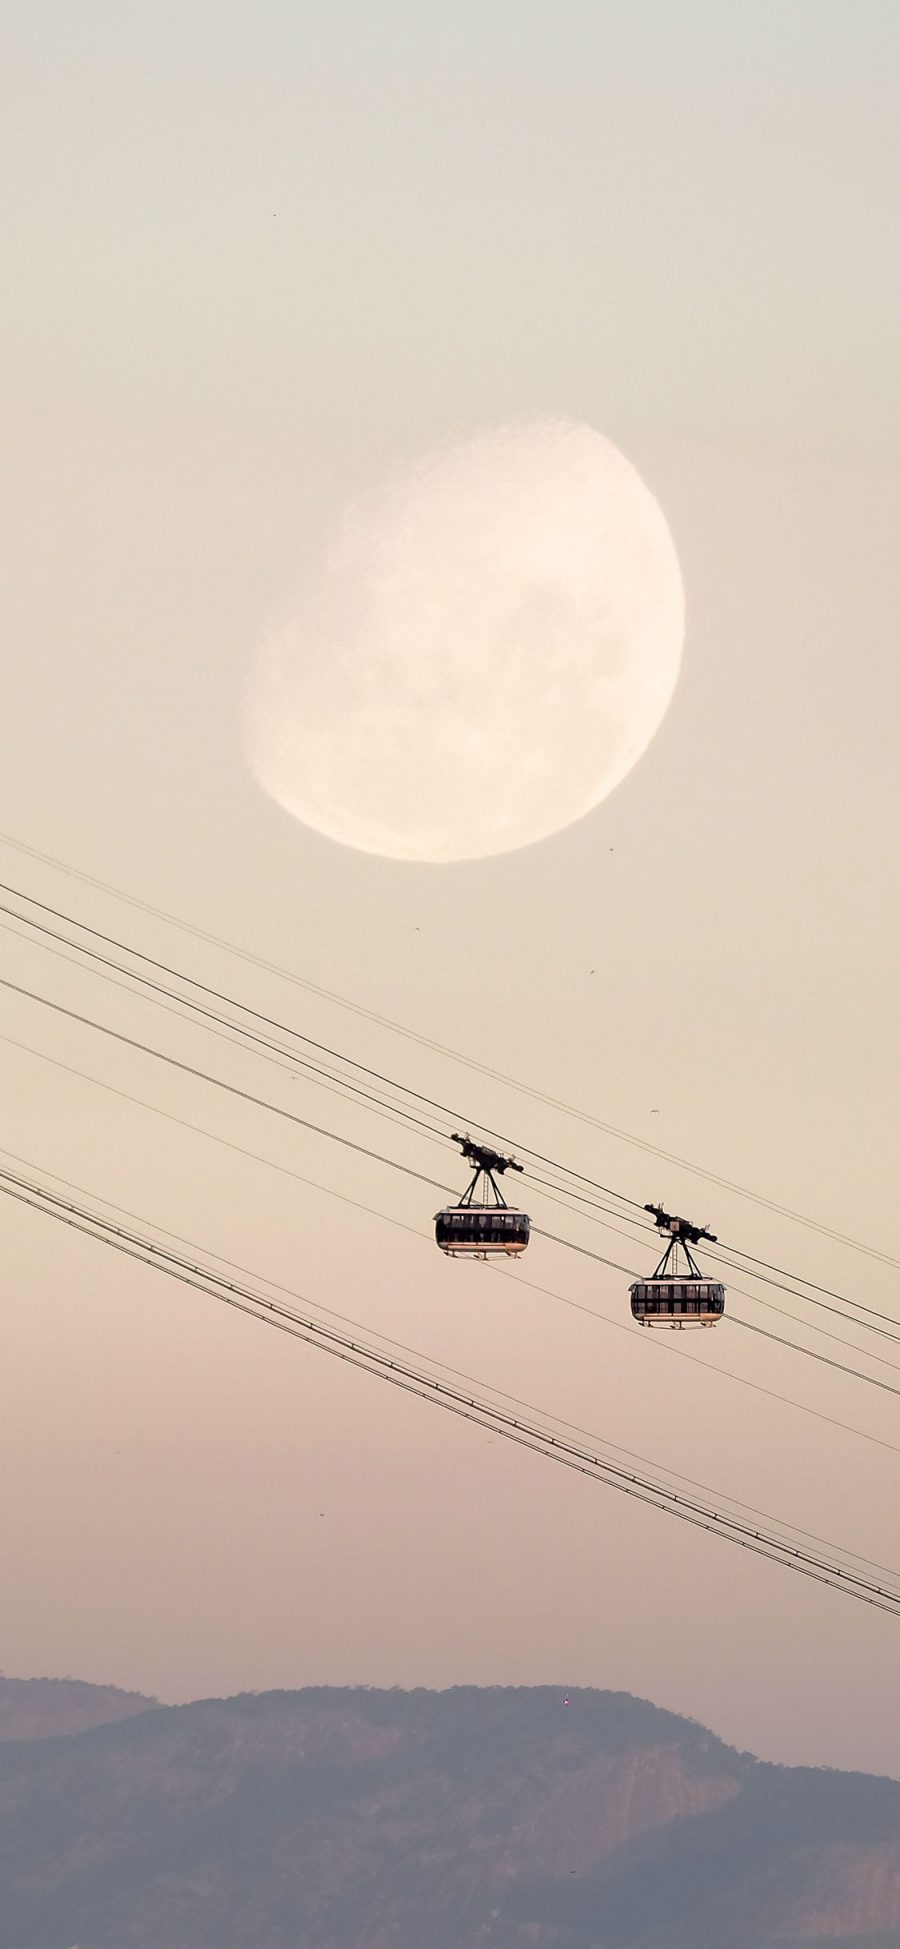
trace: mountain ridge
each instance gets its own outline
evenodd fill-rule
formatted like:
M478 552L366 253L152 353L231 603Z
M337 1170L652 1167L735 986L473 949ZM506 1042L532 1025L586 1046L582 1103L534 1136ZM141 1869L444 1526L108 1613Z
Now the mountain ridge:
M816 1949L900 1949L900 1783L877 1776L771 1765L729 1747L699 1723L623 1693L549 1687L415 1689L312 1687L137 1709L70 1734L0 1743L0 1949L257 1949L550 1949Z
M119 1720L158 1706L157 1700L138 1693L70 1678L33 1677L28 1679L14 1678L0 1673L0 1741L29 1741L36 1738L65 1736L89 1729L95 1725Z

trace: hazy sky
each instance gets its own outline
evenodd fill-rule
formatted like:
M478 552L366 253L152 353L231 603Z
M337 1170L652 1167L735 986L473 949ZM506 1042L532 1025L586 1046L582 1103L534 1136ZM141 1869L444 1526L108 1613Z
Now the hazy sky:
M3 831L778 1203L895 1253L897 648L900 619L900 272L900 13L894 0L459 1L449 4L23 1L8 7L3 89ZM0 1535L5 1571L0 1667L131 1684L171 1698L274 1684L536 1682L624 1687L706 1720L726 1737L771 1757L900 1770L896 1625L477 1435L5 1204L0 1404ZM664 506L681 557L689 616L684 672L664 726L629 780L590 818L544 844L478 864L425 868L370 858L319 839L264 798L242 763L241 704L254 650L350 497L447 437L545 413L588 421L620 444ZM512 1278L443 1261L427 1237L435 1196L391 1171L223 1099L6 993L0 1031L416 1228L417 1238L173 1125L4 1041L0 1145L96 1194L701 1482L887 1563L895 1562L900 1429L896 1398L730 1326L662 1348L628 1325L627 1279L538 1239ZM629 1195L679 1205L749 1251L897 1313L896 1272L251 969L3 848L1 874ZM440 1178L453 1165L430 1147L3 934L7 976L183 1054ZM866 1432L867 1442L739 1384L737 1374ZM632 1263L622 1241L572 1218L570 1235ZM758 1302L740 1301L745 1316L798 1337ZM595 1308L599 1323L523 1281Z

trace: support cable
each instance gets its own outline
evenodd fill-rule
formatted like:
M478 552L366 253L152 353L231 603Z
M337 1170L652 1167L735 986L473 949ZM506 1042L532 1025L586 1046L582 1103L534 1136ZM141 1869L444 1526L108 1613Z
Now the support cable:
M292 1124L310 1131L444 1193L448 1187L396 1159L331 1130L286 1108L144 1042L5 977L0 977L0 987L32 1000L65 1018L91 1028L121 1044L162 1062L175 1070L202 1081L244 1102L267 1111ZM637 1270L613 1260L589 1247L543 1228L533 1227L535 1233L562 1247L633 1278ZM863 1382L900 1396L900 1391L845 1363L829 1360L825 1363ZM799 1344L755 1328L757 1332L802 1355L823 1360L822 1356ZM735 1323L747 1325L731 1312L728 1317Z
M0 1193L152 1269L382 1380L517 1445L745 1550L900 1620L900 1571L890 1571L890 1581L883 1582L837 1560L831 1544L828 1553L804 1549L782 1534L741 1520L554 1433L539 1421L528 1421L483 1396L471 1395L426 1370L357 1340L309 1314L302 1314L274 1301L258 1289L223 1277L201 1261L192 1262L150 1236L112 1222L101 1213L59 1196L47 1186L0 1168Z

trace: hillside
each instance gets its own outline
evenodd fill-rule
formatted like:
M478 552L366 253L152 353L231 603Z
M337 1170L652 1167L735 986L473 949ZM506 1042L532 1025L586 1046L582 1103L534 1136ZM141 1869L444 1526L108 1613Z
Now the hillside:
M764 1949L828 1941L829 1949L900 1949L900 1784L865 1776L772 1767L730 1750L703 1728L626 1695L576 1690L567 1708L558 1689L458 1689L443 1693L322 1689L161 1708L63 1738L0 1744L0 1949L263 1949Z
M36 1678L25 1680L8 1678L0 1674L0 1741L24 1741L79 1733L90 1728L129 1717L155 1706L156 1701L139 1694L69 1679Z

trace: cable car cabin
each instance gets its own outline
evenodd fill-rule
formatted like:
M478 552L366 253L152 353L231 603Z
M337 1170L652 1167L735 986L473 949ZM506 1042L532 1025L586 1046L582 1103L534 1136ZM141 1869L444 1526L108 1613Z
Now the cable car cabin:
M529 1242L530 1222L527 1214L502 1206L461 1205L442 1210L435 1215L435 1235L438 1246L449 1255L464 1255L483 1258L500 1253L514 1255L523 1251Z
M474 1169L474 1174L458 1205L443 1209L435 1215L435 1236L438 1245L447 1255L486 1259L495 1254L517 1255L527 1247L530 1233L530 1221L527 1213L508 1207L496 1179L509 1169L521 1171L522 1166L465 1136L454 1135L453 1141L460 1145L463 1156Z
M647 1280L634 1282L630 1289L632 1315L643 1326L677 1329L714 1326L725 1314L725 1287L720 1283L700 1277L654 1277Z
M725 1313L725 1288L722 1283L703 1277L690 1248L704 1239L716 1244L715 1235L688 1220L670 1215L659 1206L647 1205L643 1208L654 1216L657 1229L668 1238L666 1248L651 1277L636 1281L630 1286L631 1314L642 1326L675 1329L715 1326Z

